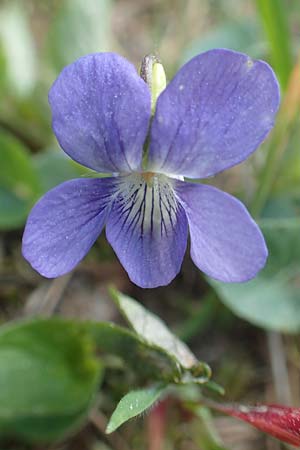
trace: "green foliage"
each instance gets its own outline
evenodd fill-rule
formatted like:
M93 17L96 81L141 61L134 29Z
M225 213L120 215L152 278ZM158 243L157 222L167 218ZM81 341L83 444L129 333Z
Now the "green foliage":
M66 156L63 152L49 151L33 156L23 144L11 134L5 131L0 129L0 157L1 161L0 170L0 230L17 228L23 225L31 208L41 195L50 189L67 180L74 178L78 178L84 175L88 177L95 176L94 172L76 163Z
M11 135L1 130L0 139L0 150L1 158L0 175L1 185L13 191L14 193L19 194L21 198L29 198L37 194L41 188L39 178L36 172L31 159L30 154L23 144Z
M41 182L43 191L46 192L63 182L74 178L78 178L82 176L91 176L92 171L78 164L72 160L64 153L61 151L49 150L39 154L34 158L33 163L39 175Z
M114 291L112 291L115 300L120 310L130 325L138 335L145 339L149 343L163 348L168 354L177 359L183 367L189 368L195 365L197 361L195 356L191 352L186 345L173 335L163 322L163 321L156 316L145 309L142 305L131 298L121 293Z
M284 89L286 87L292 68L292 60L291 41L289 33L289 28L287 23L286 10L287 10L286 6L282 0L256 0L257 8L262 21L262 23L266 33L271 51L272 63L279 78L282 86Z
M248 20L249 21L239 22L235 21L222 24L213 29L203 36L191 42L184 51L181 59L182 65L193 57L208 50L216 48L229 48L237 51L244 52L250 55L254 58L261 58L265 51L266 46L259 32L259 28L255 22Z
M145 309L142 305L131 298L113 290L112 291L113 296L120 310L136 333L150 345L156 347L161 348L170 359L174 360L177 366L181 368L181 378L175 381L183 383L187 382L206 383L209 379L211 372L209 367L205 363L199 362L186 345L175 336L170 331L161 319Z
M118 428L124 423L132 418L137 416L142 413L153 405L161 396L164 390L164 387L158 385L143 389L132 391L127 394L121 399L111 417L107 426L106 432L109 434L114 431Z
M0 186L0 230L7 230L19 227L23 225L26 219L28 212L28 203L16 195L12 192Z
M13 0L2 5L1 4L0 19L1 58L3 62L4 75L3 80L9 89L16 94L23 96L30 94L35 85L37 78L37 61L34 40L30 29L27 12L26 8L22 7L20 2Z
M35 169L28 150L15 138L8 133L0 130L0 157L1 161L0 168L0 229L13 228L21 225L25 220L31 206L41 192L41 185L39 177Z
M267 219L260 224L266 239L269 252L269 258L266 268L253 280L247 283L237 284L227 284L209 280L210 284L214 287L220 298L235 314L258 326L268 329L293 333L300 331L300 313L299 290L300 268L299 264L300 258L300 219Z
M92 335L98 349L102 353L116 355L122 359L125 367L131 367L139 378L144 381L148 379L159 380L168 383L176 382L180 379L181 373L174 359L169 356L164 350L156 346L150 345L133 332L117 325L105 322L101 323L90 322L85 325Z
M61 70L65 65L69 64L81 56L91 53L109 50L108 45L109 40L111 0L64 0L61 5L49 31L49 40L48 42L50 58L56 70Z
M0 436L7 435L18 436L31 441L50 441L61 437L79 424L86 415L97 390L101 374L101 365L94 355L93 342L90 337L80 325L71 322L55 320L38 320L31 322L12 323L0 329Z
M101 383L105 363L112 354L125 381L118 387L120 396L129 391L120 401L109 422L107 432L112 432L129 419L146 411L167 392L177 394L180 389L193 388L198 393L197 402L201 398L203 386L222 394L222 388L210 380L210 369L194 355L184 343L175 336L161 320L130 297L113 291L115 303L129 324L129 329L111 323L81 322L53 319L13 323L0 327L0 438L8 436L30 442L52 442L63 438L86 422ZM282 0L256 0L257 16L240 20L241 9L234 15L231 9L237 7L237 2L207 2L208 8L216 14L210 16L212 26L205 25L206 33L194 39L200 27L189 27L189 13L182 2L182 29L171 46L172 27L166 26L164 11L169 5L159 6L157 11L146 12L149 22L156 21L153 33L155 47L175 65L181 48L189 41L182 54L181 63L202 52L215 47L227 47L250 54L254 58L269 58L280 80L286 103L277 118L275 129L265 145L265 161L258 160L251 211L257 217L263 214L262 228L268 244L270 254L267 266L256 279L244 284L228 285L209 280L212 287L203 296L218 296L236 315L262 328L292 333L300 332L299 276L300 244L299 193L300 172L299 147L299 92L296 67L292 72L293 37L287 25L293 14ZM59 71L78 57L91 52L112 51L136 55L132 46L139 37L134 35L137 20L129 23L133 37L115 45L110 24L113 7L120 7L111 0L70 0L39 2L28 2L28 9L18 0L1 2L0 13L0 192L0 232L22 227L33 204L44 192L71 178L96 176L93 172L73 162L61 151L56 151L50 124L50 112L47 102L47 91ZM220 450L224 448L212 431L208 410L199 406L197 428L200 448ZM203 301L195 319L194 312L186 336L199 334L199 323L215 319L214 306L203 310ZM295 75L295 83L289 90L287 82L291 73ZM295 17L299 10L298 2L291 2ZM157 30L161 30L161 43L157 36ZM137 50L146 47L142 41ZM184 297L183 302L190 303L190 298ZM45 36L41 28L49 30ZM106 397L113 397L111 390Z
M187 361L169 349L169 344L164 346L164 336L189 352L182 342L176 339L162 322L160 328L162 341L156 341L149 336L107 322L78 322L60 319L34 319L36 320L9 324L0 327L0 438L7 435L20 437L29 442L41 441L50 442L63 437L86 420L99 386L102 375L102 365L99 358L103 355L116 355L124 361L124 369L132 368L138 381L151 387L130 392L121 401L112 417L107 432L112 432L125 421L139 414L152 405L160 396L168 385L174 384L199 383L203 384L208 381L210 370L204 363L199 363L194 356L193 364L188 370L181 365ZM135 301L114 291L118 306L129 315L140 306ZM149 328L160 320L142 307L144 321Z

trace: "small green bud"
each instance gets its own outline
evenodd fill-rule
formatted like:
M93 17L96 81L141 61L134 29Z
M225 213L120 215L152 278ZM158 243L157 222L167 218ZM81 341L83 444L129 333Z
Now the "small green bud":
M166 77L163 65L161 63L157 62L153 64L152 73L151 99L151 102L152 114L154 114L157 100L162 91L166 88Z
M153 55L146 55L143 59L141 66L140 74L143 79L148 85L151 92L151 108L152 114L154 114L157 100L162 91L166 88L166 77L165 72L163 66L157 57Z

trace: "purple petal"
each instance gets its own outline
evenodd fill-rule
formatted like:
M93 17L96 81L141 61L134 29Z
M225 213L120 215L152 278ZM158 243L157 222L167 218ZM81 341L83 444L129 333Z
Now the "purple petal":
M50 278L60 276L72 270L87 253L101 232L105 223L111 200L111 193L116 179L110 178L102 179L77 179L68 181L49 191L33 208L28 218L23 237L23 254L35 270L44 276Z
M53 120L53 129L61 146L68 155L81 164L100 172L128 172L138 169L141 165L143 145L146 137L151 111L150 91L146 84L138 75L134 67L125 59L113 53L100 53L85 56L65 68L53 85L49 93L49 102L52 110Z
M149 170L182 175L193 178L208 177L239 163L248 157L260 144L273 126L274 118L279 106L279 89L277 80L271 68L263 61L253 61L246 55L237 52L221 49L217 49L199 55L183 66L158 99L151 131L151 142L149 156Z
M164 176L154 177L151 184L147 183L141 175L136 174L129 177L120 178L120 193L108 218L106 230L107 238L132 281L141 287L150 288L168 284L179 272L187 243L187 220L183 209L177 201L174 194L173 187L174 181Z
M264 267L267 256L267 250L263 236L260 230L249 214L244 205L237 199L211 186L178 181L176 190L188 218L191 240L191 256L195 264L204 272L213 278L226 282L243 282L255 277L258 271Z

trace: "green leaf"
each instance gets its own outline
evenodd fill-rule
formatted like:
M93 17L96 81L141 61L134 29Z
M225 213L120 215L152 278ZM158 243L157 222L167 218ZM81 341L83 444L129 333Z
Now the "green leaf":
M263 210L262 215L263 219L281 219L279 220L293 219L297 217L300 203L300 198L293 198L292 196L287 194L275 196L269 198Z
M281 83L282 87L285 88L287 84L293 65L292 58L290 33L287 21L286 12L287 9L282 0L256 0L257 8L266 34L269 42L271 51L272 63Z
M156 346L161 348L181 366L182 370L181 382L206 382L210 376L211 372L209 368L205 363L199 362L186 345L181 341L170 331L162 320L144 308L141 304L129 297L113 289L112 288L111 292L114 299L121 312L135 332L149 344Z
M86 416L97 390L101 374L101 365L94 355L93 341L81 325L68 321L53 320L37 320L30 322L13 323L0 328L0 436L9 435L31 441L51 441L63 436L69 431L80 424Z
M161 348L150 344L145 341L135 333L112 323L103 322L99 323L91 322L85 324L87 330L90 332L96 344L97 348L100 353L117 355L125 362L126 366L130 366L139 377L143 380L153 379L167 383L179 382L181 375L181 371L176 360L169 355Z
M38 174L32 162L29 151L27 149L22 143L10 134L0 129L0 158L1 162L0 169L0 186L5 187L15 193L19 198L30 199L40 193L41 186Z
M140 304L131 298L117 291L112 290L113 297L120 310L134 331L152 345L156 345L164 349L169 354L176 358L181 365L186 368L190 368L197 364L197 360L188 347L173 334L170 331L162 320L147 310Z
M69 432L80 425L87 416L97 390L101 373L101 366L95 355L118 355L124 362L124 367L132 367L141 383L156 381L161 384L147 390L138 391L135 397L128 397L135 401L134 407L130 409L126 417L137 415L151 405L163 391L163 385L191 382L196 383L200 382L194 373L200 370L201 384L204 382L203 368L200 363L187 370L182 370L176 358L157 345L149 342L134 332L110 323L88 322L77 322L60 319L34 319L36 320L9 324L0 328L0 436L16 436L30 442L51 441L64 437Z
M226 305L238 316L250 322L263 328L285 332L295 333L300 331L300 304L299 300L300 260L300 219L265 219L261 225L269 251L269 258L266 266L255 279L246 283L236 284L227 284L208 279L209 283L213 286L222 301Z
M29 25L29 20L26 8L22 7L20 2L16 1L11 1L1 5L0 20L0 28L1 52L3 56L6 75L8 85L14 93L22 96L27 95L31 92L35 85L37 77L37 63L34 40Z
M60 70L66 65L72 62L81 56L90 53L104 51L109 49L109 26L111 11L111 0L64 0L58 11L57 15L49 31L49 39L48 46L51 59L56 70Z
M15 323L0 327L0 436L13 435L29 441L52 441L63 437L74 428L78 427L87 416L98 387L102 367L94 354L112 354L120 356L124 360L126 368L131 365L142 381L157 379L166 383L175 381L180 375L175 362L161 350L147 344L131 331L110 323L86 322L75 322L59 319L41 319L28 322Z
M188 47L184 51L181 60L182 64L188 61L195 56L208 50L221 47L224 48L229 48L238 51L245 52L255 58L260 57L265 53L265 44L260 36L259 29L256 23L250 20L242 22L237 22L235 21L226 23L217 27L203 36L191 42Z
M196 364L189 369L185 369L173 355L168 352L162 347L152 342L146 341L142 336L124 328L111 323L100 323L88 322L86 325L87 329L92 334L98 349L105 353L111 353L117 355L123 359L127 365L132 367L142 380L147 380L152 379L166 383L174 383L178 384L191 383L195 383L202 384L207 382L211 374L210 368L206 364L196 360Z
M33 162L40 177L43 191L45 192L65 181L83 176L90 176L94 173L91 170L84 167L72 160L61 151L49 150L47 151L36 155Z
M17 227L23 224L25 220L30 208L41 192L41 185L39 177L31 159L30 154L26 148L16 138L0 129L0 196L1 200L0 205L0 229Z
M0 186L0 230L6 230L21 227L24 223L28 214L29 206L27 202L19 198L14 194L8 190Z
M165 388L162 386L153 386L148 388L132 391L128 393L121 399L111 417L108 424L106 429L106 433L111 433L114 431L124 423L130 419L142 413L154 404L159 398L162 394Z

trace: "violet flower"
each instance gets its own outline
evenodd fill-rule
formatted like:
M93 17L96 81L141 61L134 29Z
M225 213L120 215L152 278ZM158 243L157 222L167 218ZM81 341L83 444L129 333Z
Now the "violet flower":
M45 277L57 277L71 271L87 253L105 226L107 238L132 281L142 287L154 287L167 284L179 273L186 247L189 228L191 243L191 257L198 268L213 278L227 282L244 282L254 277L265 264L267 249L261 232L241 202L229 195L211 186L184 181L184 176L193 179L210 177L245 160L265 138L272 127L279 103L279 87L273 71L265 62L252 60L244 54L217 48L197 56L182 67L174 78L158 97L155 114L151 122L151 93L149 87L127 60L113 53L92 54L81 58L63 70L50 90L49 100L53 116L53 130L63 150L76 161L98 172L113 174L106 178L84 178L68 181L49 191L34 207L27 221L23 239L23 254L33 267ZM146 149L148 157L146 164L142 161Z

